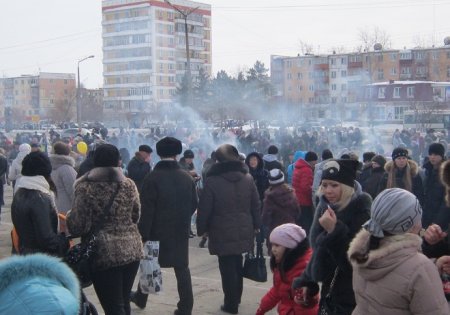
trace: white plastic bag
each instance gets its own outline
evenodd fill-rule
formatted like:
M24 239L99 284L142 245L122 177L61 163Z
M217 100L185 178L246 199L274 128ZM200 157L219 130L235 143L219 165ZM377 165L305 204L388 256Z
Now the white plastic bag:
M159 241L147 241L144 245L144 257L141 261L139 270L140 270L139 282L140 288L142 293L147 294L151 293L156 294L162 291L162 278L161 269L158 261L159 253Z

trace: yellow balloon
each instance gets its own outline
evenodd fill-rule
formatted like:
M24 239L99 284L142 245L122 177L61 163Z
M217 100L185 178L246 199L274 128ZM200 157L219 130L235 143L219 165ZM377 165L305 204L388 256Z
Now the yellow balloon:
M77 148L78 152L84 155L87 153L88 147L86 143L82 141L81 141L77 143Z

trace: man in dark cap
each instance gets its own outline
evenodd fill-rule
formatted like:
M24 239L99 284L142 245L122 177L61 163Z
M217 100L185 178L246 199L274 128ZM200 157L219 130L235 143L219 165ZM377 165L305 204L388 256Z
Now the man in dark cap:
M151 172L151 168L150 164L151 158L151 154L153 151L150 146L144 144L139 146L138 152L136 152L134 157L130 161L127 167L128 177L134 181L137 187L139 192L141 192L142 184L144 179L147 174Z
M266 153L263 157L264 164L264 168L270 172L270 170L275 169L284 169L282 164L278 159L278 155L279 151L277 146L271 144L268 148L267 155Z
M253 249L255 232L259 231L261 225L259 196L253 179L244 164L240 161L238 149L229 144L222 144L216 151L216 158L218 163L214 164L210 167L200 199L197 217L197 232L200 237L207 234L209 238L208 245L210 254L218 257L224 295L224 303L220 309L226 313L237 314L243 290L242 263L242 254Z
M141 215L139 226L143 241L160 241L160 247L159 263L162 268L173 267L177 281L179 299L174 315L191 315L193 306L193 296L191 278L189 267L189 254L188 250L191 221L191 217L197 207L197 197L195 185L193 178L181 168L176 158L182 151L182 144L177 138L165 137L156 143L156 150L161 159L155 166L153 171L143 180L141 199ZM141 308L145 308L148 296L142 293L138 286L138 292L132 293L131 301Z

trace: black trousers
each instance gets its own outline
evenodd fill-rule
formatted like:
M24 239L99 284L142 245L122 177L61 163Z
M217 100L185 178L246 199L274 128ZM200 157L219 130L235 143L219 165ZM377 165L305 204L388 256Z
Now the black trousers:
M234 311L238 312L238 307L240 303L243 290L243 258L241 254L237 255L218 256L219 268L221 276L222 282L222 287L224 295L224 306L227 310Z
M190 270L188 266L184 267L174 267L174 270L177 282L177 288L179 296L179 301L177 304L177 308L180 315L192 315L193 304L194 302L193 297L192 284ZM148 295L141 292L139 284L135 296L138 301L145 305L148 299Z
M97 270L92 274L94 288L103 309L106 315L131 315L129 297L137 271L139 267L139 261L136 261L129 264L104 270Z

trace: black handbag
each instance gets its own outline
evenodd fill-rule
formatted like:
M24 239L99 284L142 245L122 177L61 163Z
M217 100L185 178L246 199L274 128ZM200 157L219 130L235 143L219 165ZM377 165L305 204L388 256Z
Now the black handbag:
M333 315L338 314L337 311L337 307L333 301L332 302L331 295L332 291L335 285L336 279L338 275L339 271L339 267L336 267L333 278L330 285L327 295L322 299L320 300L320 304L319 311L318 315Z
M256 257L253 252L247 253L245 256L245 260L243 270L243 277L258 282L267 282L267 271L265 259L263 255L262 242L257 242Z
M92 284L92 274L93 270L92 263L97 251L96 236L103 226L106 217L106 213L111 209L114 200L118 193L120 184L118 184L116 191L111 197L100 218L99 222L91 232L79 243L71 247L68 251L64 259L64 260L74 272L77 276L80 282L81 288L86 288Z

